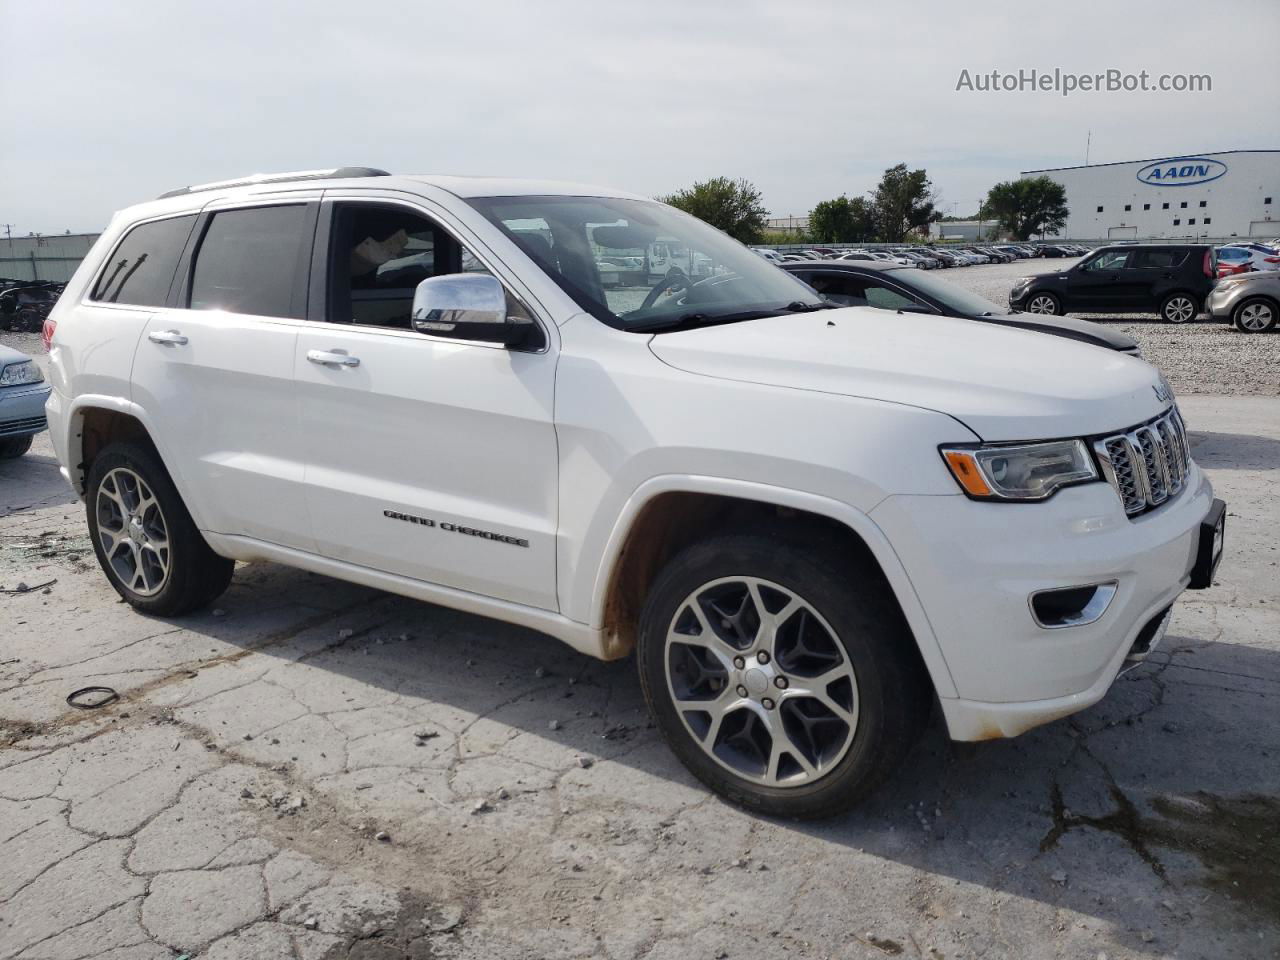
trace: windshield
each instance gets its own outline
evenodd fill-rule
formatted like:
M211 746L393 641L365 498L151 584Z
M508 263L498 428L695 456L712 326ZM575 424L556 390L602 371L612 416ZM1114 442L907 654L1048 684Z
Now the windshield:
M949 309L962 314L981 316L985 314L997 315L1006 313L1007 310L949 281L937 277L932 273L913 268L893 271L892 277L931 297Z
M583 308L609 325L626 330L644 331L747 319L825 306L812 289L708 224L661 203L626 199L546 196L477 198L467 201L515 242Z

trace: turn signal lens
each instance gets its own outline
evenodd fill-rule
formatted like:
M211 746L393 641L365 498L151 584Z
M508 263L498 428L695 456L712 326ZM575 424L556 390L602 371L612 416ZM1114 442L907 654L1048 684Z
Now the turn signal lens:
M954 476L967 493L976 497L990 497L992 492L978 467L972 454L965 451L944 451L944 457Z
M965 492L973 498L1018 501L1034 501L1048 499L1059 487L1098 479L1098 471L1082 439L1023 444L997 444L968 447L943 447L940 451L953 475Z

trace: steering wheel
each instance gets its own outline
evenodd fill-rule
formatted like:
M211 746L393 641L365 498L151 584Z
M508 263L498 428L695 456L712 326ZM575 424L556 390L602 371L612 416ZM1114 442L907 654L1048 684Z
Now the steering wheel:
M641 306L640 310L651 308L661 295L669 290L688 290L694 285L688 276L680 270L673 269L666 277L650 290Z

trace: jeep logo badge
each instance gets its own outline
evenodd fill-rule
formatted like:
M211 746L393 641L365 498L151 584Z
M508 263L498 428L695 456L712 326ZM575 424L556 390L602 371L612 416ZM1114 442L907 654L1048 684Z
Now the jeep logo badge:
M1165 404L1172 402L1173 398L1173 393L1171 387L1162 379L1160 383L1153 385L1153 390L1159 402Z
M1142 167L1135 176L1139 181L1155 186L1187 186L1205 183L1222 177L1228 170L1226 164L1212 159L1196 157L1164 159Z

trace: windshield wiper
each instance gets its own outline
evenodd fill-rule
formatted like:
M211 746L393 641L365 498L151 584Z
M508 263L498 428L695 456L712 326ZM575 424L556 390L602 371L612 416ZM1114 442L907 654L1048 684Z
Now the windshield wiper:
M650 332L667 331L679 328L692 327L757 319L779 315L778 309L759 309L729 313L688 312L674 317L667 317L650 321L627 325L626 330L638 332Z
M816 303L808 303L800 301L793 301L785 306L783 309L790 312L810 312L825 309L840 309L839 305L828 301L820 301Z
M656 332L707 325L712 325L780 316L784 312L808 312L823 309L836 309L838 305L823 301L816 303L807 303L800 301L794 301L781 307L725 313L703 312L692 312L681 314L673 318L669 317L627 325L626 330L638 332Z

